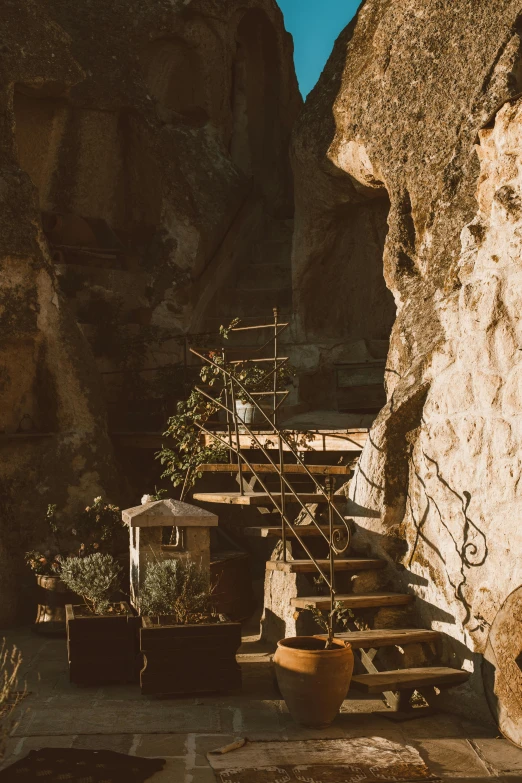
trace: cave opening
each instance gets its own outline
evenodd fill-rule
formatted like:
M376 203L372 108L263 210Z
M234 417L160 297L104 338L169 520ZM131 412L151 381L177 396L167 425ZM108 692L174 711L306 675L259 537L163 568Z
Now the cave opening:
M275 30L265 13L258 8L245 13L238 25L236 35L236 53L233 65L231 102L233 119L233 127L230 145L230 154L238 168L252 176L266 197L272 197L280 187L281 174L277 162L283 163L284 152L278 110L280 98L280 66L277 40Z
M315 408L329 408L339 412L374 417L386 402L385 383L386 358L396 311L393 297L385 282L383 270L383 256L388 228L389 198L385 192L374 198L337 207L323 227L321 254L316 263L310 263L298 277L299 320L307 341L318 348L320 357L317 369L303 375L300 382L301 397Z

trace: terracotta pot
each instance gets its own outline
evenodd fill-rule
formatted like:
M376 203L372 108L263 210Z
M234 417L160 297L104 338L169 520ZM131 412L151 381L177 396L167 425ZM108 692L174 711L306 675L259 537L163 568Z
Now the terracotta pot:
M353 670L354 660L351 646L339 640L334 641L335 649L325 650L325 640L314 637L293 637L279 641L274 658L274 663L278 684L282 695L293 718L299 725L318 728L329 726L338 714L341 705L347 694Z

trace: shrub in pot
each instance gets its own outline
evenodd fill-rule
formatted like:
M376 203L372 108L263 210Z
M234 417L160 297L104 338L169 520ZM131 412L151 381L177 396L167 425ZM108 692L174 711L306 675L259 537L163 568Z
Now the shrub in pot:
M78 602L79 597L69 590L61 578L62 561L76 552L80 557L106 549L112 550L119 537L126 546L124 529L119 508L104 501L101 496L94 499L93 503L82 510L70 524L66 523L63 513L59 512L55 504L48 505L45 521L48 529L47 543L40 548L29 551L25 556L26 563L36 575L38 595L37 627L40 632L53 633L65 632L65 604Z
M76 684L91 685L115 682L129 682L134 679L135 663L135 635L136 621L127 602L121 601L111 602L111 598L118 591L121 569L115 559L109 554L96 553L83 557L68 558L62 562L61 577L69 589L82 596L84 603L80 605L67 604L66 608L67 638L70 680Z
M352 676L354 661L353 653L350 645L333 637L332 628L335 621L343 621L351 612L337 603L331 616L327 620L318 609L307 607L314 615L318 623L327 631L326 635L292 637L279 641L274 658L274 665L279 689L294 720L302 726L318 728L329 726L338 714L341 705L347 694Z
M172 559L149 564L140 590L139 603L142 625L140 632L140 648L144 659L140 679L142 694L180 695L191 693L220 692L239 689L241 685L241 671L235 657L241 642L241 623L227 621L225 617L212 612L212 599L208 575L197 563L187 559Z

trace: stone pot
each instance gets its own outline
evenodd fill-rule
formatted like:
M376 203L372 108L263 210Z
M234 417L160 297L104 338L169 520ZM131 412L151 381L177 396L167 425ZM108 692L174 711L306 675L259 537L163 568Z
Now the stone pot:
M68 589L59 576L36 575L38 608L35 623L35 629L40 633L65 633L66 625L66 613L65 608L66 604L78 601L78 597Z
M274 663L279 688L293 718L299 725L317 728L329 726L338 714L341 705L347 694L353 670L354 660L351 646L339 640L334 641L335 649L325 649L325 640L314 637L289 637L278 642Z
M256 410L255 406L249 402L243 402L237 399L235 403L236 413L238 418L241 423L251 426L255 423L256 419L259 415Z

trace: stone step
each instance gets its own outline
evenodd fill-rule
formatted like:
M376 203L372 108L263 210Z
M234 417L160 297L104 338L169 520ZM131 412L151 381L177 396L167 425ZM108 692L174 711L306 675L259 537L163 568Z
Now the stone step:
M207 492L203 493L194 493L193 498L198 501L210 503L249 506L256 506L267 507L273 504L274 499L276 503L280 503L281 497L281 492L275 492L270 495L264 492L252 492L241 494L238 492ZM327 498L320 493L297 493L300 501L304 504L312 504L327 503ZM298 502L294 496L289 493L285 494L286 503L296 503ZM335 496L333 501L340 502L346 502L345 496Z
M335 596L335 600L340 603L346 608L357 609L387 607L390 606L403 606L411 604L414 600L414 596L408 594L390 593L373 593L371 594L339 594ZM311 605L319 609L330 609L330 596L304 596L291 598L291 605L297 608L304 609Z
M404 646L408 644L427 643L435 641L442 636L440 632L432 630L420 629L381 629L377 630L372 630L349 632L337 633L336 638L344 641L350 644L353 649L372 649L390 646Z
M290 241L291 243L294 227L294 222L293 218L269 218L266 222L264 232L264 236L273 241Z
M247 537L266 538L281 538L281 526L251 526L243 528L243 532ZM314 523L309 525L301 525L296 527L299 536L303 538L321 537L321 531L325 536L329 536L329 526L320 526L319 530ZM295 533L287 527L286 538L295 538ZM335 530L344 530L343 525L335 525ZM378 561L384 564L386 561Z
M350 475L353 469L351 465L307 465L306 468L301 465L295 464L284 464L284 474L299 474L308 475L308 472L314 475ZM239 472L239 466L235 463L216 463L214 464L203 464L197 467L198 472L221 473L235 473ZM268 464L252 464L253 471L246 466L242 466L242 472L249 475L253 472L261 474L279 474L279 467Z
M250 264L242 269L237 279L237 287L243 290L255 290L257 291L265 289L275 290L284 289L291 289L292 281L291 267L282 265L275 263L268 263L266 264Z
M267 239L256 244L253 249L251 264L255 265L259 264L261 265L277 263L283 266L290 264L291 258L291 247L292 249L291 239Z
M469 673L461 670L444 667L429 667L425 668L414 668L391 671L386 671L370 674L357 675L352 678L350 688L369 694L375 694L387 691L410 690L428 686L451 687L465 682L469 677Z
M335 571L360 571L380 569L386 566L386 562L382 560L367 558L343 558L334 560L334 567ZM317 568L314 562L309 559L285 561L271 560L266 562L266 570L271 571L278 571L286 573L310 573L317 572ZM324 572L329 573L330 561L327 559L316 559L317 564Z

